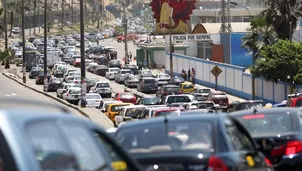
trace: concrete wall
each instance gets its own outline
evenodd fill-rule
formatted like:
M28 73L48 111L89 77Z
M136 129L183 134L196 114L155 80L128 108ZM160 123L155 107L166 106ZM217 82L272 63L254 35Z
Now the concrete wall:
M218 77L218 89L233 95L239 97L246 99L252 99L252 85L251 87L252 79L252 75L244 72L244 68L232 65L215 62L178 54L173 54L173 72L175 75L179 75L182 69L195 68L196 72L196 83L209 87L215 88L215 78L210 72L212 68L216 65L221 68L222 72ZM278 103L287 98L287 95L290 91L290 86L287 84L282 82L278 82L278 84L268 81L267 81L262 78L256 78L255 82L256 98L264 100L266 102L274 103ZM169 57L169 53L167 53L166 62L166 71L169 72L170 71L169 64L170 62ZM296 91L301 92L302 90L302 86L298 84Z

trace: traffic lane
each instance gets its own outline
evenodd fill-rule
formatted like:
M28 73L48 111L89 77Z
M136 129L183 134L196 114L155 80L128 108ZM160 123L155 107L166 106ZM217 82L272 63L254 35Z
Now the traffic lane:
M86 77L89 79L98 79L100 81L109 81L109 83L112 89L117 92L124 92L124 90L125 86L122 84L118 84L114 82L116 81L110 81L104 77L91 73L87 71L86 72ZM155 98L156 94L149 94L139 93L142 94L145 96L149 96L153 97L154 96ZM80 72L80 68L74 67L70 65L69 66L69 67L75 69L79 72ZM137 89L133 88L131 89L133 93L138 93Z
M89 116L90 119L94 122L104 127L105 128L112 128L114 127L112 121L103 113L99 109L87 107L88 108L81 108L82 111ZM43 91L43 85L36 85L35 83L35 79L29 79L28 77L29 73L26 73L26 80L27 78L26 84L31 87L41 91ZM19 76L22 76L21 69L22 69L21 67L17 67L17 72ZM56 92L47 92L47 93L55 98L56 98ZM110 101L114 99L110 98L105 98L102 100L106 101ZM60 104L59 101L58 103ZM81 116L83 116L82 114Z
M21 85L1 74L0 75L0 83L1 81L0 87L1 91L0 92L0 97L9 100L9 98L27 99L30 100L38 100L42 102L49 103L57 107L55 108L43 106L35 104L21 104L11 103L7 101L9 103L6 104L2 102L0 106L0 108L6 108L13 109L20 108L21 110L28 109L32 109L41 110L46 111L44 110L51 111L58 111L59 107L66 107L61 104L55 100L34 91ZM71 112L74 114L83 116L79 113L79 112L71 108L67 108Z

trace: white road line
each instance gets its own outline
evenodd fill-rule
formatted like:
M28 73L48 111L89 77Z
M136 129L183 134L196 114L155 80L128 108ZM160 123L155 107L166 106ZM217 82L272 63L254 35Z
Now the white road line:
M13 96L16 96L16 94L14 93L10 94Z
M9 97L12 95L9 94L7 94L3 96Z

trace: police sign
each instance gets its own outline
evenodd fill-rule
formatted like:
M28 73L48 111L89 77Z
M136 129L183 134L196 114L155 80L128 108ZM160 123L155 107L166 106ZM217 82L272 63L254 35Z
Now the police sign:
M209 34L187 34L185 35L173 35L172 38L173 41L182 41L193 40L198 41L207 40L211 40L211 35Z

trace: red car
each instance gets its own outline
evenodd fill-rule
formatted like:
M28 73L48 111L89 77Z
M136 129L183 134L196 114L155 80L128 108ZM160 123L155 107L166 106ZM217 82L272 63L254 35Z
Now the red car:
M208 101L212 101L216 104L219 104L221 106L228 106L229 104L229 100L225 92L217 91L212 91L214 92L210 92L208 96Z
M81 58L76 58L73 63L73 66L76 67L80 67L81 65Z
M125 92L121 93L117 93L114 98L115 100L124 102L125 103L129 103L136 104L137 99L133 93Z

